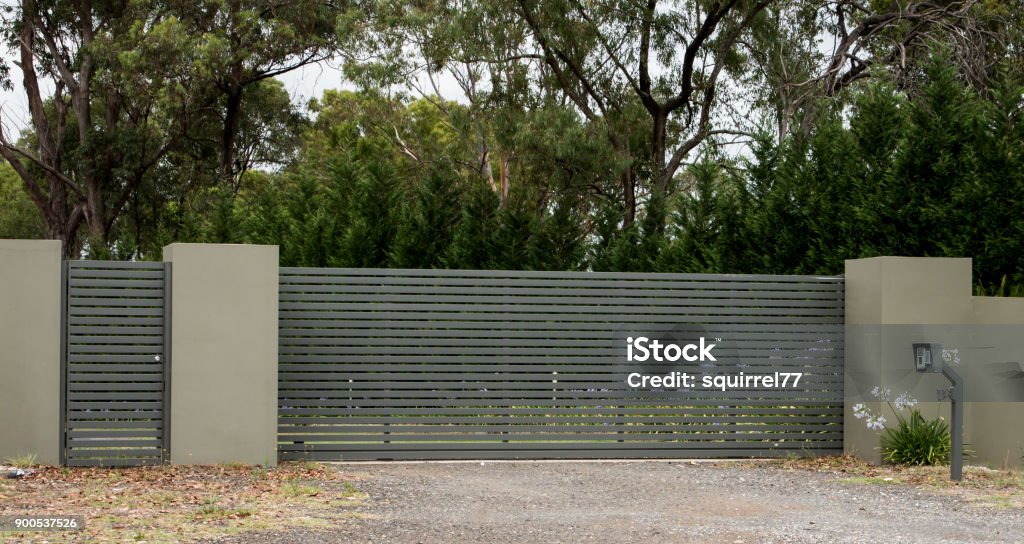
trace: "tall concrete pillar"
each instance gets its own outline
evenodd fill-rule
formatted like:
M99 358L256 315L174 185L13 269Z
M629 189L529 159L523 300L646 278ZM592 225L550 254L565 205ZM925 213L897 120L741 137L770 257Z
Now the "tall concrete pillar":
M164 260L171 263L171 399L170 440L171 462L177 464L241 463L267 465L276 465L277 388L278 246L176 244L164 247Z
M34 455L38 464L59 465L61 448L60 440L61 350L61 290L61 242L53 240L0 240L0 463L8 458Z

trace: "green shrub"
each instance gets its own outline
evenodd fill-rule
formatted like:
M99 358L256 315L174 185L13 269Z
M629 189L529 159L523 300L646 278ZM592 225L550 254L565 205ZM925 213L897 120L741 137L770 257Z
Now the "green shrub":
M899 418L899 425L894 428L887 428L881 438L881 451L884 459L895 464L908 465L931 465L948 464L950 456L951 446L949 427L945 420L939 418L929 421L924 418L918 410L912 410L909 418Z

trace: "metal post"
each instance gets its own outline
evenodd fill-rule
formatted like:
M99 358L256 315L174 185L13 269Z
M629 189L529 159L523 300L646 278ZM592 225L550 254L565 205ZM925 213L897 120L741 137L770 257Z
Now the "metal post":
M173 280L172 275L172 266L171 262L164 262L163 267L164 278L163 297L163 358L162 363L163 377L162 440L162 451L161 460L162 464L170 464L171 432L171 401L172 397L171 384L171 377L172 339L171 335L172 301L171 297Z
M60 408L59 443L58 464L64 467L67 463L67 422L68 416L67 412L68 382L68 352L69 320L68 316L69 308L69 287L68 289L70 263L66 261L61 261L61 304L60 327L61 331L60 362Z
M943 365L942 372L953 384L949 397L951 401L951 480L958 481L962 480L963 445L963 382L960 376L948 365Z

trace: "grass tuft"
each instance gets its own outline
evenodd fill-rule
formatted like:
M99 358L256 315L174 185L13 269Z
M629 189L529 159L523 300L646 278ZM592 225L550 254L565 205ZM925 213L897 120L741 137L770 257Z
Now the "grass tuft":
M293 480L285 483L281 486L281 491L283 495L294 498L299 497L315 497L321 492L320 487L304 484L297 480Z
M6 463L14 467L23 469L32 467L36 465L37 458L37 454L27 454L23 455L10 457L6 459Z

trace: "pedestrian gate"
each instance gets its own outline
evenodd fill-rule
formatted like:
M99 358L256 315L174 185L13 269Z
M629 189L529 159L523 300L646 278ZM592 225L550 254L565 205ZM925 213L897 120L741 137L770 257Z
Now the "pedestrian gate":
M684 457L735 457L833 453L842 451L844 285L841 277L482 271L281 268L280 279L279 451L281 459L398 459ZM625 381L632 371L664 374L680 369L712 375L727 371L725 366L662 364L639 366L626 361L625 338L645 333L650 336L715 342L720 362L727 359L730 373L802 373L798 387L772 387L722 391L712 388L631 388Z
M72 261L65 264L66 292L64 298L65 342L63 364L63 439L65 463L71 466L114 466L158 464L165 460L168 452L167 398L169 353L165 341L169 320L168 289L169 265L162 263Z

